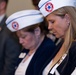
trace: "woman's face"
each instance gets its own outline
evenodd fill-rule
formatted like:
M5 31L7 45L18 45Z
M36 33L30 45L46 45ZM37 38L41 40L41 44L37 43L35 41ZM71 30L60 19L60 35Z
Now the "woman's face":
M58 38L64 38L66 32L68 28L68 24L67 21L68 21L66 16L63 17L63 18L59 16L55 15L53 13L51 14L46 17L48 24L48 28L51 32L52 31L53 34Z
M17 35L19 38L19 43L23 45L22 46L26 49L33 49L35 47L36 43L36 41L37 41L35 37L36 37L34 33L29 32L25 32L21 30L19 31L17 31Z

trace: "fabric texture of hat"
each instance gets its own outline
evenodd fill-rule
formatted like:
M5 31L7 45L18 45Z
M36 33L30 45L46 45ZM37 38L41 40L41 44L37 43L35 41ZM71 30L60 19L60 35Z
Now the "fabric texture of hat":
M47 16L48 15L55 10L59 9L59 8L67 6L71 6L76 7L76 0L41 0L38 5L39 7L39 9L44 16Z
M20 11L15 13L8 17L6 21L7 27L10 31L14 32L19 30L28 26L30 26L34 24L36 24L42 22L44 20L43 16L40 12L39 10L22 10L24 11Z

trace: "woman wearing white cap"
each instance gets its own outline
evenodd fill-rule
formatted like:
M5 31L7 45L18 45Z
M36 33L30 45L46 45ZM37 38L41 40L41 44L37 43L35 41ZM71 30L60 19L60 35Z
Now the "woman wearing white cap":
M52 40L46 37L45 34L43 22L44 18L43 20L43 15L39 12L41 11L35 10L23 10L25 11L20 11L15 13L9 17L8 18L6 21L7 26L12 32L16 32L19 39L20 44L22 44L22 45L25 49L22 50L22 52L19 57L20 60L18 60L19 62L17 64L18 66L15 72L15 75L36 75L35 72L36 71L37 71L37 75L39 75L39 74L41 70L44 66L44 62L45 62L49 59L50 55L54 52L54 50L56 47Z
M76 75L74 72L75 72L76 62L76 0L41 0L38 5L41 12L44 16L44 18L45 16L48 23L48 29L53 32L53 34L58 38L62 38L63 40L63 44L59 47L58 45L58 47L55 51L56 55L55 53L54 57L51 57L50 62L48 62L46 68L44 69L42 74L45 75Z

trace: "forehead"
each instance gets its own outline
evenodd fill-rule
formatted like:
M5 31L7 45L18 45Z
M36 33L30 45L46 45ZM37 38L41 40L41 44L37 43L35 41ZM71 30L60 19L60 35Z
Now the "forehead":
M20 30L15 33L19 36L25 35L23 34L27 33L21 30Z
M33 33L26 31L20 30L15 33L20 37L26 35L32 34Z
M56 15L52 13L50 14L46 17L47 20L56 18Z
M19 30L15 33L19 34L23 34L27 33L27 31Z

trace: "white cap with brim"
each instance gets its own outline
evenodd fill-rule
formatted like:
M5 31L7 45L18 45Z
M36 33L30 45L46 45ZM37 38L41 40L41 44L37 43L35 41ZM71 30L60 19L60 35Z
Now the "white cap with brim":
M13 14L7 18L6 23L8 29L13 32L17 31L28 26L32 26L31 25L39 23L43 21L44 20L43 16L40 12L39 10L22 10L24 11L20 11Z
M52 12L62 7L69 6L71 6L76 7L76 0L41 0L38 5L39 7L39 9L44 16L45 17L48 15Z

